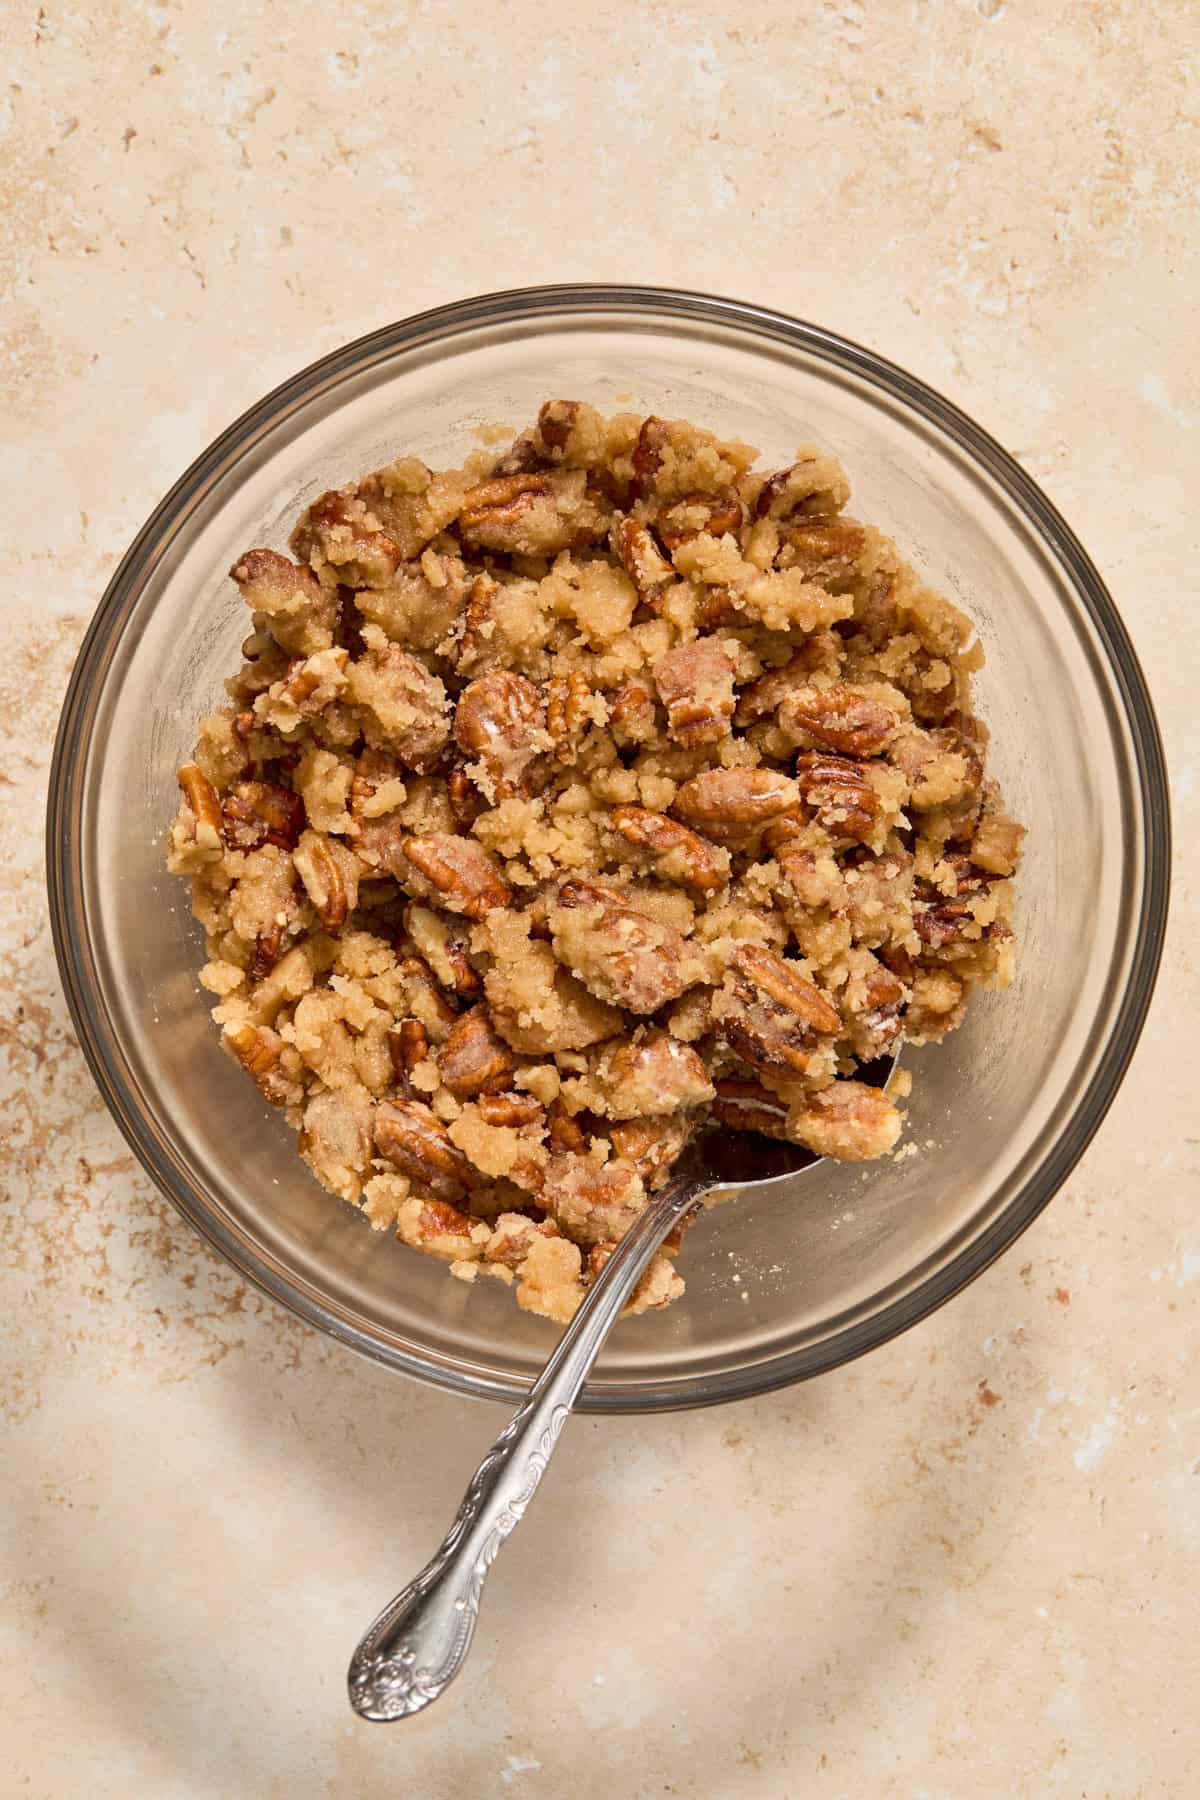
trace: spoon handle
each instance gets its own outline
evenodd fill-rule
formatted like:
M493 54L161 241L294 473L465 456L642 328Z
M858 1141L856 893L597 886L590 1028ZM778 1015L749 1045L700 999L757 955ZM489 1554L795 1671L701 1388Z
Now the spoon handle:
M499 1549L521 1519L544 1472L555 1443L609 1331L651 1259L674 1224L693 1205L709 1182L693 1175L680 1176L655 1198L620 1242L589 1291L528 1396L490 1448L470 1482L453 1525L429 1563L379 1614L354 1652L347 1677L351 1707L364 1718L385 1722L416 1714L439 1697L461 1668L473 1637L484 1581Z

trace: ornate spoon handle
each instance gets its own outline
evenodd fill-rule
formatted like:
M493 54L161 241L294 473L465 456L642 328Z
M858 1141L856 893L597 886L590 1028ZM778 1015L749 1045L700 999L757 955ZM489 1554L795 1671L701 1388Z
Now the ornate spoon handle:
M467 1488L462 1505L443 1543L423 1570L375 1619L353 1655L348 1674L349 1699L354 1710L367 1719L385 1722L415 1714L438 1698L461 1668L472 1640L485 1578L502 1544L520 1521L538 1485L563 1426L608 1333L652 1256L675 1223L711 1182L695 1175L681 1175L654 1200L613 1252L530 1393L485 1456Z

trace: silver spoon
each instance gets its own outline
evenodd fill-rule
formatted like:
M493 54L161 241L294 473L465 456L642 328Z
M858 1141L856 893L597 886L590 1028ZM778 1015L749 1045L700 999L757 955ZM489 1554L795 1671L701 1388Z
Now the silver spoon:
M750 1134L714 1131L692 1142L668 1186L652 1201L611 1255L531 1390L478 1467L448 1534L428 1564L375 1619L353 1655L348 1672L349 1703L364 1718L385 1723L415 1714L439 1698L462 1667L474 1633L484 1581L501 1546L520 1521L540 1481L563 1426L609 1332L649 1262L675 1224L710 1195L772 1185L817 1160L803 1148Z

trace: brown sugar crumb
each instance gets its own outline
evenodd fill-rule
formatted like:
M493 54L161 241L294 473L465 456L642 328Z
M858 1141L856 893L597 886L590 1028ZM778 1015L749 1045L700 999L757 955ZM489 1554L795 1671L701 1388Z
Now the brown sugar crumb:
M925 586L878 530L845 514L850 485L835 458L807 446L782 470L756 470L756 451L678 419L603 416L583 401L551 398L507 449L473 449L459 469L436 471L406 454L310 504L283 549L250 547L231 568L253 625L224 708L201 722L168 841L168 867L190 879L223 1048L297 1132L299 1151L321 1185L464 1281L484 1273L513 1287L518 1306L564 1323L695 1133L714 1127L786 1139L837 1161L887 1156L901 1135L908 1074L871 1084L904 1042L935 1043L961 1023L975 988L1003 989L1014 973L1013 886L1024 834L987 771L988 735L971 702L982 655L965 614ZM683 1293L676 1236L650 1264L626 1310L659 1309Z

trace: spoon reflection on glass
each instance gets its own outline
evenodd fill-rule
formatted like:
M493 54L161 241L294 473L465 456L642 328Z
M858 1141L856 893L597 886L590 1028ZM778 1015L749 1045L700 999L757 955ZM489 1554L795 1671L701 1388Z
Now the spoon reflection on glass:
M472 1640L485 1577L503 1542L519 1522L538 1485L563 1426L609 1332L650 1261L674 1226L708 1197L776 1183L817 1160L799 1146L744 1133L715 1130L692 1141L667 1187L654 1199L613 1251L527 1397L489 1450L470 1483L451 1529L430 1562L373 1622L353 1655L347 1680L351 1705L362 1717L383 1723L415 1714L438 1698L461 1668Z

